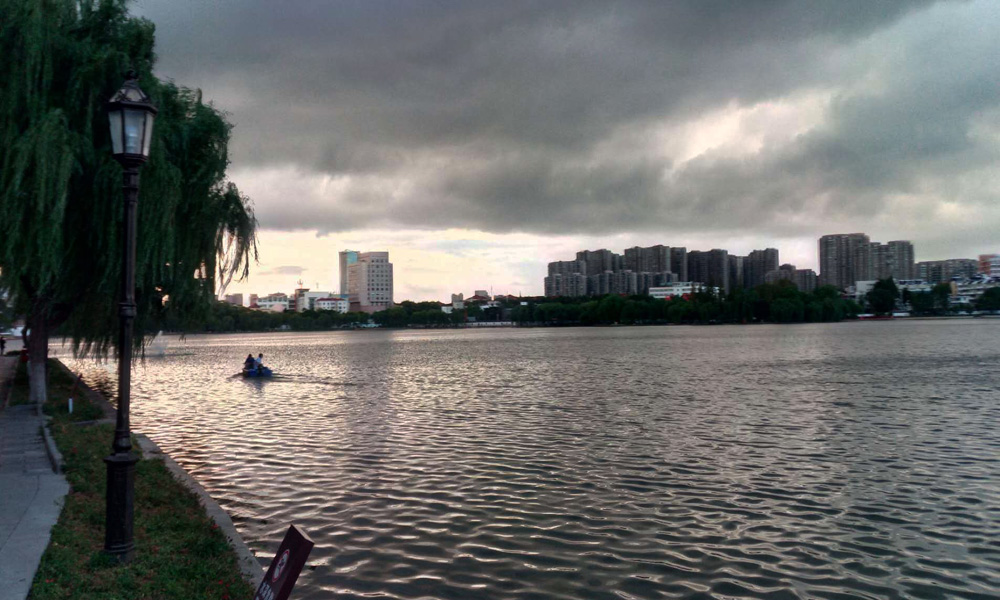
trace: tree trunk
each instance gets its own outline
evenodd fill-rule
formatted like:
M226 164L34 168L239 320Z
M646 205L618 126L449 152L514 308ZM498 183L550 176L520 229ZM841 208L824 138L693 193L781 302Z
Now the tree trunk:
M30 396L31 401L40 405L44 404L47 399L47 368L49 328L48 318L42 302L34 302L26 321L27 341L26 347L29 355L28 369Z

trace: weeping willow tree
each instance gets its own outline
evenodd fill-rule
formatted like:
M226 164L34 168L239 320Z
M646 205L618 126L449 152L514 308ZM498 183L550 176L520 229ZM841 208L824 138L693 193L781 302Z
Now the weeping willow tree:
M45 399L45 367L50 332L60 326L72 335L74 351L105 356L112 350L117 330L117 304L120 288L122 209L121 168L112 158L105 103L123 81L123 74L130 68L138 71L140 85L159 107L149 161L141 170L136 277L136 346L168 316L182 321L205 315L218 290L234 277L245 278L256 255L256 222L249 202L225 176L231 127L217 109L202 102L201 94L153 77L154 33L152 22L128 15L126 0L0 0L0 282L26 320L32 398Z

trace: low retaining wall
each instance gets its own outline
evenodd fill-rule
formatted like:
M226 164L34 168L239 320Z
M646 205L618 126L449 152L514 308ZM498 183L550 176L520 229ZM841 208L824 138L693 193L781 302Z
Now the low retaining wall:
M264 575L264 570L260 563L236 530L230 517L198 482L167 454L162 451L153 441L143 434L134 434L142 451L144 459L156 459L163 460L168 470L173 474L175 478L196 495L208 515L219 527L237 555L240 568L245 578L252 583L255 589L260 585Z

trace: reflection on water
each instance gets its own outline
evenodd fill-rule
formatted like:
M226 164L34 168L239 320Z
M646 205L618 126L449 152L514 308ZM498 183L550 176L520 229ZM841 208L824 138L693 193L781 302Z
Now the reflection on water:
M996 597L1000 582L1000 321L915 322L793 326L618 328L198 336L171 340L162 358L151 357L134 375L133 426L148 434L199 480L231 515L253 550L269 560L290 521L304 526L317 543L297 590L297 598L661 598L668 597L871 598ZM247 352L262 352L277 376L273 381L233 378ZM92 382L103 369L90 365Z

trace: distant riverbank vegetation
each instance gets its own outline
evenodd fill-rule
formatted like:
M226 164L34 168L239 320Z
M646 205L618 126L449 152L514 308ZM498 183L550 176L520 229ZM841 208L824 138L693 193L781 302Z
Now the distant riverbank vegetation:
M455 327L470 322L488 322L507 321L524 326L547 326L629 324L797 323L806 322L833 322L857 317L863 307L851 300L843 299L835 288L827 285L809 293L800 292L791 282L783 281L747 290L738 290L724 297L707 291L668 300L656 299L646 295L561 298L530 297L505 299L496 306L469 304L450 313L442 312L440 303L404 301L389 309L371 314L352 312L343 314L332 311L276 312L253 310L220 302L215 304L204 320L166 321L165 331L196 333L248 332L281 330L300 331L320 331L361 327L372 324L384 327Z
M518 306L512 312L512 320L521 323L598 325L605 324L681 324L744 323L766 322L775 323L832 322L856 317L862 308L854 301L842 299L839 292L833 286L823 286L810 293L801 292L789 280L771 284L765 284L750 290L737 290L724 297L708 291L695 293L686 298L656 299L646 296L625 297L610 295L599 298L556 298Z

